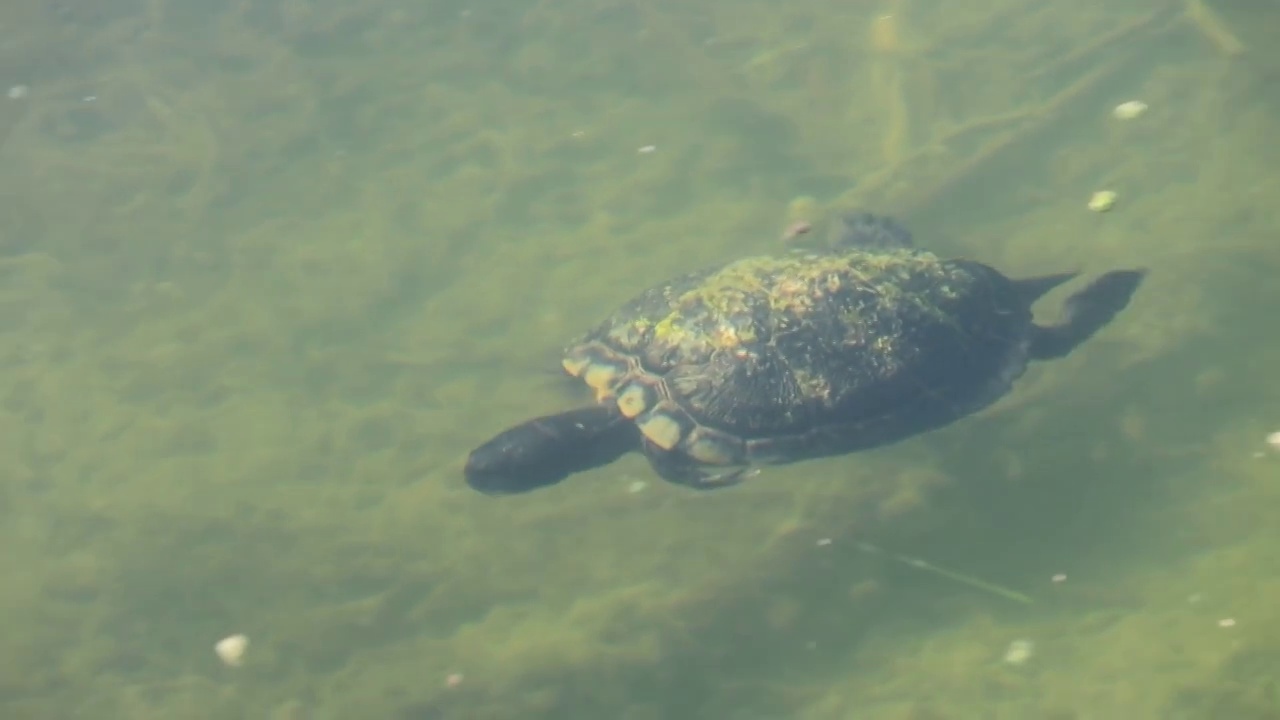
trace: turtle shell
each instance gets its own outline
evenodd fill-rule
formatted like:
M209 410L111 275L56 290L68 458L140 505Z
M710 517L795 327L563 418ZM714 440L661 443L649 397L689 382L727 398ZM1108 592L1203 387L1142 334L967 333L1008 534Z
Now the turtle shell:
M788 461L853 451L890 442L945 424L995 401L1025 368L1031 321L1030 309L1009 280L989 266L962 260L943 260L928 252L910 248L858 247L829 252L746 258L715 269L692 273L644 292L621 307L565 353L563 367L594 389L600 402L612 402L641 429L648 453L677 453L700 465L742 465Z

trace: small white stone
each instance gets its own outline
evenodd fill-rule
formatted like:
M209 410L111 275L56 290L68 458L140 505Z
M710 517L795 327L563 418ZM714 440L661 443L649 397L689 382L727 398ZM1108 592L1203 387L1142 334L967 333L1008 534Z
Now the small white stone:
M655 145L644 145L646 146L639 147L636 151L640 154L649 154L655 152L657 148Z
M1019 639L1010 643L1003 656L1003 661L1008 664L1015 665L1021 665L1026 663L1034 655L1034 645L1032 641L1024 639Z
M628 489L628 493L635 494L642 492L647 488L647 483L641 480L637 480L629 484Z
M1280 452L1280 430L1269 434L1266 438L1266 443L1272 448Z
M1118 105L1113 109L1112 113L1115 118L1122 120L1129 120L1137 118L1146 112L1148 108L1147 104L1139 100L1131 100Z
M1094 192L1087 205L1088 209L1094 212L1101 213L1107 212L1113 208L1117 202L1118 196L1114 191L1106 190Z
M229 667L238 667L242 665L249 643L247 636L243 634L234 634L217 642L214 647L215 653L223 663Z

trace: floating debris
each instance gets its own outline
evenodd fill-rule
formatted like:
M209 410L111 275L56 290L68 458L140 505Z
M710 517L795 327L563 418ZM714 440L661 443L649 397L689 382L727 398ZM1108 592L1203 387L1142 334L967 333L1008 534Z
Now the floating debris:
M1146 112L1148 108L1147 104L1139 100L1131 100L1118 105L1113 109L1112 113L1115 118L1122 120L1129 120L1137 118Z
M656 151L657 149L656 145L646 145L638 148L636 153L643 154L650 154Z
M1266 438L1266 443L1272 448L1280 452L1280 430L1269 434Z
M629 483L627 490L629 494L636 494L644 491L647 487L647 483L642 480L637 480Z
M1220 628L1233 628L1236 624L1236 620L1233 618L1223 618L1218 621L1217 624Z
M215 654L227 667L240 667L243 663L249 643L247 636L243 634L234 634L217 642L214 647Z
M1054 584L1065 582L1067 579L1067 575L1064 573L1057 573L1050 578L1052 583L1056 583Z
M1110 211L1116 204L1118 197L1117 193L1107 190L1094 192L1087 205L1088 209L1097 213L1104 213Z

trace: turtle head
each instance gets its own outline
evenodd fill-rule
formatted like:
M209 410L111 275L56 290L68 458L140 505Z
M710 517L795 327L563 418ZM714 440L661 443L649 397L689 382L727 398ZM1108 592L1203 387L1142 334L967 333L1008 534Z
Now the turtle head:
M517 494L556 484L575 473L609 464L624 454L640 447L639 433L634 424L620 413L613 404L576 409L555 415L537 418L505 430L471 452L464 469L466 481L474 490L491 495Z

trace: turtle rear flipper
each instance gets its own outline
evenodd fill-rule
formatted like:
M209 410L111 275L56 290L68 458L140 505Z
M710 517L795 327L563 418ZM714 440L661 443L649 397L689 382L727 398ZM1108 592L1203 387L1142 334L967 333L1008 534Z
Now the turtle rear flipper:
M467 482L474 490L493 495L522 493L557 483L573 474L611 463L630 451L639 449L640 441L637 427L611 404L581 408L557 414L533 419L504 431L477 448L469 455L464 471Z
M1045 327L1034 325L1030 352L1031 359L1042 360L1064 357L1108 323L1127 306L1146 274L1146 270L1120 270L1104 274L1082 290L1068 298L1065 303L1065 319L1057 325Z

